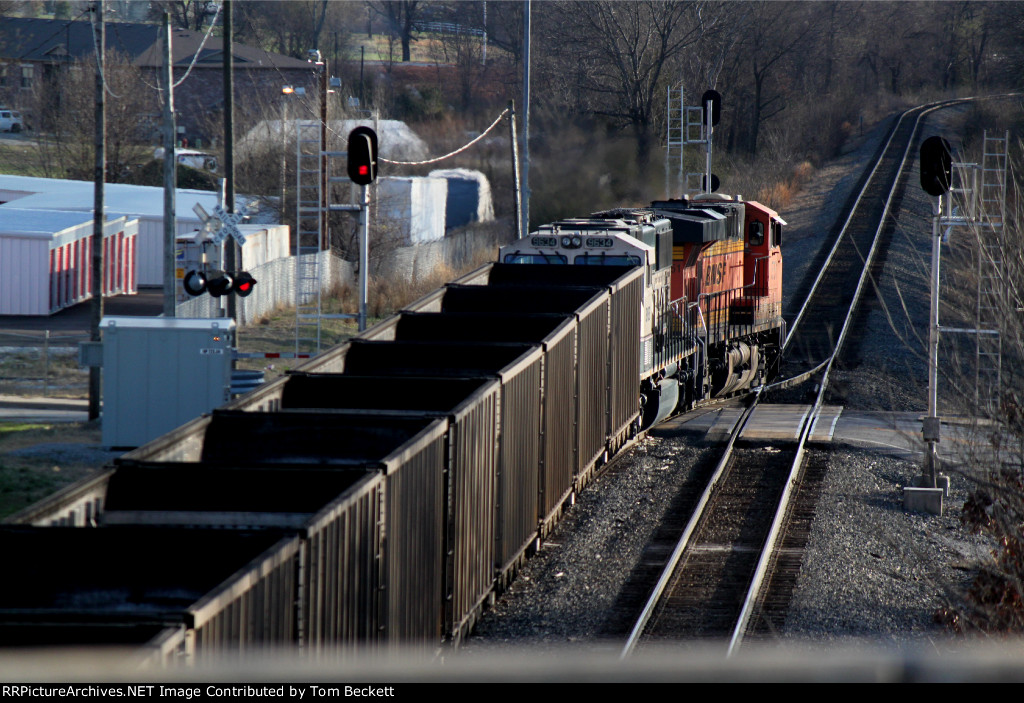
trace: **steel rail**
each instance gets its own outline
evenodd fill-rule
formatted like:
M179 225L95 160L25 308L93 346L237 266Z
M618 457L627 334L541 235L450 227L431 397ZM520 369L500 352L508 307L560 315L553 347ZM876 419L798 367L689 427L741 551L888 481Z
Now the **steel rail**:
M808 309L811 300L818 287L848 229L868 188L886 157L902 121L912 113L916 111L921 111L917 118L918 124L921 117L934 110L973 100L975 98L962 98L931 103L909 109L902 113L892 128L887 141L849 211L842 227L834 242L826 260L820 268L815 280L787 334L782 350L784 354L794 336L794 334ZM893 188L902 170L902 166L893 183ZM911 142L916 131L916 123L915 130L911 135Z
M758 403L764 386L758 388L751 403L744 411L735 424L729 440L712 476L707 485L670 557L665 566L659 579L647 601L620 654L620 659L624 659L633 652L658 603L661 599L682 556L685 552L710 500L712 495L724 476L732 456L734 446Z
M774 519L760 557L727 651L727 657L733 656L740 646L753 613L770 563L776 551L776 544L782 532L790 501L795 494L807 441L821 411L828 385L830 373L849 332L876 254L881 233L889 217L894 195L904 171L922 119L931 112L961 101L948 101L942 104L921 110L916 119L907 143L875 232L870 250L864 260L864 266L844 321L843 327L824 371L813 408L804 421L801 431L796 454Z
M746 425L764 390L786 387L807 379L819 371L824 370L814 405L802 423L797 451L774 518L729 645L727 656L732 656L741 644L779 538L791 499L795 493L808 439L820 415L833 365L845 342L877 252L881 232L890 214L894 192L906 167L906 163L923 117L936 110L971 101L978 98L963 98L932 103L910 109L901 114L875 164L860 191L788 334L783 351L788 345L837 249L851 222L864 195L888 153L902 120L915 111L919 111L891 186L867 256L837 342L831 354L813 369L786 380L758 387L752 402L737 421L725 450L685 529L620 654L623 659L634 651L684 552L731 458L734 446ZM1017 97L1017 94L1005 94L991 98Z

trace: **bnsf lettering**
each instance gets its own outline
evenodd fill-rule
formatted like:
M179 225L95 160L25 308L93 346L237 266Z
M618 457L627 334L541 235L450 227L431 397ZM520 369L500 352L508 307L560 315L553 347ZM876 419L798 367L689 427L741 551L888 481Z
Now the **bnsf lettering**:
M726 265L724 261L719 263L710 263L707 267L704 281L704 285L707 286L720 284L724 279Z

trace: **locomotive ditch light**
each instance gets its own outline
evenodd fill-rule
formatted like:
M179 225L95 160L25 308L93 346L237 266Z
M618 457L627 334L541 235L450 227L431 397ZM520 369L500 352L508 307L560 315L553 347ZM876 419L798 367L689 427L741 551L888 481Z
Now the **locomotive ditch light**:
M252 293L257 281L250 273L244 271L235 275L233 281L233 290L239 297L247 297Z
M196 270L192 270L187 273L183 279L183 287L186 293L191 296L198 296L207 291L207 279L204 273Z
M223 271L219 276L215 276L207 281L207 289L211 296L216 297L220 297L232 292L234 282L232 276Z
M348 176L356 184L366 186L373 182L377 176L377 150L378 144L376 132L369 127L361 126L352 130L349 135L348 146Z
M931 196L941 196L950 190L952 178L952 168L951 149L948 141L940 136L932 136L923 141L920 148L920 178L922 189Z

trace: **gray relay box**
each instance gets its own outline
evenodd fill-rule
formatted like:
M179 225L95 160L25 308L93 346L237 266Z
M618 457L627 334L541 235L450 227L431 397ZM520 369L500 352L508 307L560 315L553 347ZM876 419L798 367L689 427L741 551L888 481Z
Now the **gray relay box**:
M103 342L103 378L102 443L111 447L137 447L168 432L229 400L235 324L230 318L202 319L149 317L104 317L101 323Z

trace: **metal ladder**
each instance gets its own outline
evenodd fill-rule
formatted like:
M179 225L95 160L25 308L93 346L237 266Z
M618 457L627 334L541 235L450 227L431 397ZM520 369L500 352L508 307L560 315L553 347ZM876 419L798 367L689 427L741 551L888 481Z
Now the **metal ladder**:
M672 171L676 170L680 198L689 193L701 193L709 190L705 185L705 172L685 172L685 162L684 147L688 145L705 145L708 160L706 165L710 168L710 136L704 120L704 111L702 106L686 106L684 100L684 91L681 83L667 88L667 117L665 170L666 198L672 198Z
M976 321L977 327L975 368L976 372L975 399L978 411L994 418L999 412L1001 373L1001 345L1000 322L1005 292L1003 262L1003 226L1005 218L1005 203L1007 183L1009 134L999 137L992 137L987 130L984 134L980 200L981 225L978 231Z
M685 117L686 110L682 83L667 88L667 123L665 167L665 177L666 199L672 199L672 176L675 171L679 196L683 196L684 178L684 147L686 135Z
M708 145L709 138L704 120L704 112L702 106L686 106L685 111L685 143L689 145ZM704 186L705 172L687 172L685 176L685 187L687 193L700 193L710 191Z
M322 246L322 224L321 131L320 122L303 122L297 125L296 230L294 241L295 271L295 294L296 316L295 353L309 352L318 354L321 344L321 315L322 311L320 257Z

